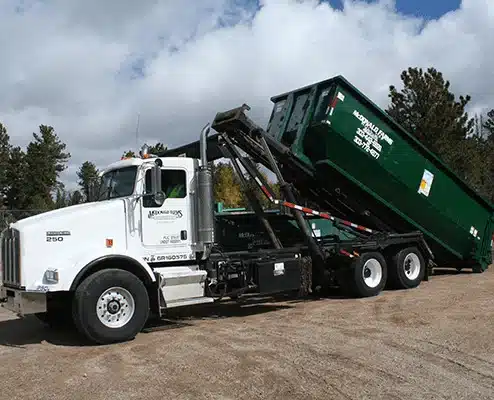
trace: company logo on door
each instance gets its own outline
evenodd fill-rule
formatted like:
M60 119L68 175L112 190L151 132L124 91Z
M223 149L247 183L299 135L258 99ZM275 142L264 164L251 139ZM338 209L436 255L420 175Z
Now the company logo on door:
M160 220L163 221L170 221L179 219L183 217L183 214L181 210L150 210L148 214L148 219Z

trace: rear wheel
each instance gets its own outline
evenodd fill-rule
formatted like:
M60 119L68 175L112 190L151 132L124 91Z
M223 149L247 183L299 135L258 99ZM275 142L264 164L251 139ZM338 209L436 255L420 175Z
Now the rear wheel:
M420 251L415 247L409 247L399 251L399 252L392 257L392 264L389 273L389 283L392 288L397 289L408 289L418 287L424 277L426 268L424 259Z
M387 280L387 265L384 257L379 252L367 252L369 253L364 253L359 257L355 258L351 265L344 273L345 278L343 280L344 289L353 296L360 297L369 297L377 295L383 290Z
M118 269L107 269L95 273L84 280L75 292L73 307L73 318L78 331L92 341L101 344L131 340L141 331L149 317L149 300L146 288L141 280L130 272Z

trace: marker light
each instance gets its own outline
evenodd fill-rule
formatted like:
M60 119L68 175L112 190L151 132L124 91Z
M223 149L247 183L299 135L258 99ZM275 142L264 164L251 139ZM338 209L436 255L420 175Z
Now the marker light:
M141 149L140 154L142 158L148 158L149 156L149 147L145 144L144 144Z

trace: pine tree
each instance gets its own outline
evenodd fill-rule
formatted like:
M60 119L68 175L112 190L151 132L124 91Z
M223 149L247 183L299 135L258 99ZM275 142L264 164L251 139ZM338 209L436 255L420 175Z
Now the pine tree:
M394 85L390 86L390 94L391 104L387 110L388 114L412 134L416 136L423 144L441 158L460 175L464 176L468 162L464 153L466 137L473 133L474 120L469 117L465 109L471 99L469 95L461 96L456 100L454 95L450 90L450 82L445 80L442 73L431 67L425 72L420 68L411 68L401 73L401 78L404 88L399 92Z
M9 186L8 175L8 169L10 153L11 150L10 139L6 129L3 124L0 123L0 208L2 208L5 202Z
M77 173L78 180L78 184L81 188L85 201L94 201L93 195L98 184L98 171L94 163L89 161L85 161L80 168Z
M159 142L152 146L149 146L149 153L159 156L164 152L167 150L167 146L160 142Z
M492 140L494 141L494 108L487 113L487 118L484 122L483 120L482 126L485 130L486 132L486 136L487 136Z
M8 184L8 188L6 194L6 200L9 209L15 209L19 210L27 207L29 195L28 190L28 166L26 160L26 155L20 147L18 146L11 148L8 164L6 171L6 177Z
M30 177L26 181L28 192L28 207L31 208L43 207L43 209L52 209L55 205L52 198L52 193L56 190L60 173L66 169L66 164L70 158L70 153L66 152L66 145L60 141L52 126L40 125L40 134L33 133L34 140L27 146L26 157L27 170Z
M129 150L125 152L124 152L122 156L124 158L129 158L136 157L136 155L134 151L130 150Z

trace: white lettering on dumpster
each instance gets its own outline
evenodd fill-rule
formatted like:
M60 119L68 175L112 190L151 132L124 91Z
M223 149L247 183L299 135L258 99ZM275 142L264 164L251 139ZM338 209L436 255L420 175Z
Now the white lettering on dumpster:
M376 159L378 159L382 150L382 145L378 142L382 140L389 145L393 145L393 140L376 125L371 122L357 110L354 110L353 115L361 122L361 126L357 129L354 141L357 145Z

